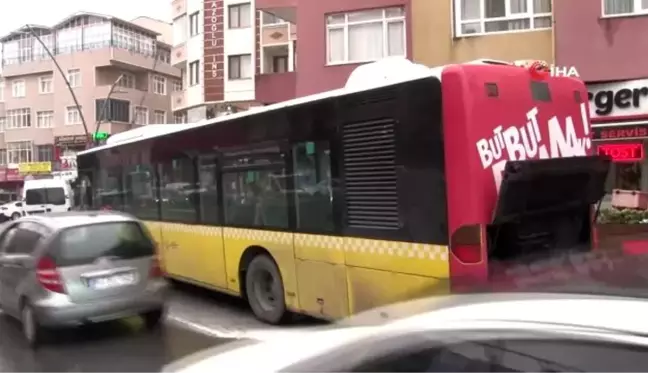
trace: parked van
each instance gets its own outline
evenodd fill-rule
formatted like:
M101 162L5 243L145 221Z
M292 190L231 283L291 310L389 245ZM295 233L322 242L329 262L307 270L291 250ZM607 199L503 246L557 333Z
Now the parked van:
M35 214L39 214L53 212L63 212L72 210L74 200L73 191L70 185L66 180L60 179L39 179L35 180L26 180L24 183L23 192L24 210L28 215Z

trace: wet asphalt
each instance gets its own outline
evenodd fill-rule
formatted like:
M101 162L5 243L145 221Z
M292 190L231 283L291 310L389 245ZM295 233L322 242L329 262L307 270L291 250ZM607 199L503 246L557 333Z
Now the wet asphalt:
M160 371L164 365L191 354L213 346L229 342L231 340L211 337L190 330L168 321L159 331L148 331L143 328L140 321L135 318L121 321L99 324L70 330L60 331L50 336L46 344L34 350L27 346L21 334L19 323L4 315L0 315L0 372L153 372Z

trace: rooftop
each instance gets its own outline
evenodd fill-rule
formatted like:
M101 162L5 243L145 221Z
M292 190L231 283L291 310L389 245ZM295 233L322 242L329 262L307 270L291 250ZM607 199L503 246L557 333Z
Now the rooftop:
M54 31L59 29L71 21L79 17L88 16L100 18L109 21L113 21L121 23L145 33L148 33L156 37L160 35L158 32L141 26L136 23L112 16L108 15L90 12L81 11L72 14L50 27L41 25L25 25L0 38L0 43L8 40L18 35L30 32L30 28L36 30ZM143 17L139 17L135 19L142 18Z

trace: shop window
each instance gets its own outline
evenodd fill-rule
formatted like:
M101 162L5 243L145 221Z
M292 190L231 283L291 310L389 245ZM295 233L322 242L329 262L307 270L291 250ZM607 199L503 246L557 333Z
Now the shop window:
M296 144L293 148L293 156L295 191L296 222L298 230L315 232L320 231L329 232L334 229L333 206L333 186L331 176L329 143L323 142L307 142Z
M160 165L160 192L161 218L165 221L173 221L185 223L194 223L198 222L198 191L196 187L196 172L195 165L193 160L185 157L176 159Z
M124 187L123 182L122 167L110 167L112 168L103 169L97 173L97 180L95 181L96 189L95 199L97 208L104 209L123 211L124 205Z
M198 190L200 218L202 223L216 225L219 221L218 215L219 207L217 175L217 165L215 156L207 156L201 158L199 161L199 186Z
M615 163L615 172L616 176L615 189L632 190L641 190L641 163Z
M126 195L125 198L128 212L143 220L159 220L159 213L157 203L157 199L155 182L156 182L154 170L151 166L145 165L136 165L127 168L124 175Z
M223 174L223 185L225 222L229 225L249 227L288 228L288 213L285 181L286 177L284 169L264 169L228 172Z

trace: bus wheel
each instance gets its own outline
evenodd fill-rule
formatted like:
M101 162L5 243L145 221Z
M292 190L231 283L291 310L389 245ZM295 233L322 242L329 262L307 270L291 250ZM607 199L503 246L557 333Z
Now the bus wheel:
M250 263L247 269L245 279L246 289L248 302L252 310L257 318L265 322L272 324L280 324L286 313L284 290L280 272L273 260L268 255L257 255Z

